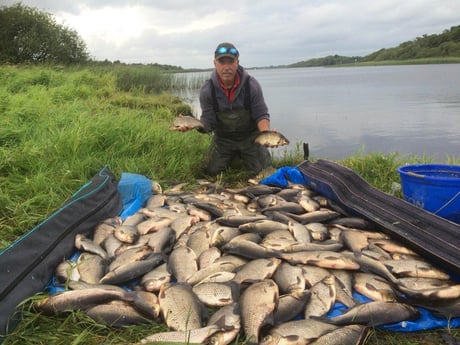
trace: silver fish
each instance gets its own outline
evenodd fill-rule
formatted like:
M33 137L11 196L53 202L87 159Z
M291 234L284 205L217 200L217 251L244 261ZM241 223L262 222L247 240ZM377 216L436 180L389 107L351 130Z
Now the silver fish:
M350 258L358 263L361 271L369 273L373 273L378 275L384 278L393 285L398 285L398 280L393 274L383 263L379 261L366 256L366 255L359 256L355 256L352 252L344 252L344 255Z
M331 318L323 317L319 319L322 321L337 325L361 324L370 327L374 327L382 325L395 323L403 321L414 320L420 316L420 312L414 307L408 304L395 302L372 301L367 303L359 304L349 309L342 314Z
M289 321L276 326L270 330L268 334L264 337L260 343L260 345L291 345L300 344L304 345L309 344L321 336L330 332L338 328L337 326L324 322L312 319L300 319L302 320Z
M381 277L377 275L370 273L359 272L355 272L354 277L354 289L359 293L375 301L396 301L396 296L393 289L390 284Z
M64 260L56 267L55 272L56 279L61 283L67 283L71 281L78 281L80 278L80 276L76 263L69 260Z
M97 244L93 241L82 234L77 234L75 237L75 247L80 250L86 251L91 253L99 255L101 258L105 259L108 257L107 253L101 246Z
M114 290L110 290L99 288L88 288L90 289L76 290L68 290L45 298L37 301L34 305L35 308L47 315L51 315L68 311L83 310L87 309L90 307L117 299L122 299L126 296L125 292L122 292Z
M305 224L305 227L310 231L312 239L314 240L321 241L325 241L329 236L328 230L326 226L324 224L317 222L313 222Z
M212 229L211 230L211 246L220 247L231 240L233 238L241 234L240 230L236 227L228 226L221 226L217 223L214 223L218 225L219 226Z
M311 290L295 290L287 294L281 295L278 301L276 310L274 312L274 324L280 324L292 320L304 313L305 306L311 295Z
M232 281L238 284L247 283L252 283L271 278L281 262L281 260L277 258L258 258L250 261L241 267L236 274Z
M180 237L183 233L188 231L191 227L192 225L197 223L199 220L199 218L195 216L187 215L189 214L184 214L175 219L169 226L175 231L176 235L176 239Z
M151 322L152 321L143 315L129 303L125 301L115 300L109 302L95 305L85 311L85 314L97 322L113 327L121 327Z
M226 345L231 343L237 337L240 332L241 326L241 322L240 309L238 303L234 303L227 306L222 307L212 314L208 322L208 325L214 324L223 317L225 317L225 324L230 327L232 327L231 329L220 331L214 334L209 340L209 345Z
M171 227L166 227L155 232L149 235L148 240L148 246L152 249L154 253L160 253L169 254L172 250L174 246L176 238L176 233Z
M110 234L103 243L103 247L104 247L107 253L107 255L109 259L113 259L116 255L117 250L121 247L123 243L114 236L114 234Z
M187 246L193 250L198 258L201 254L201 253L210 248L211 237L210 233L206 227L202 226L189 234L189 237L187 242Z
M194 344L204 344L209 342L208 339L216 333L227 329L232 328L225 325L225 319L223 318L216 322L200 328L178 331L159 332L146 337L140 340L139 344L173 343Z
M397 241L389 239L374 239L369 241L371 243L378 246L382 248L386 251L390 253L397 252L397 253L413 255L417 255L417 253L412 250L411 249L404 246Z
M141 277L141 284L146 291L152 292L156 292L160 291L161 286L170 282L172 276L167 267L167 263L163 263L147 273Z
M131 302L133 306L142 314L150 319L154 320L158 318L160 314L160 307L159 302L157 296L153 293L147 291L137 290L131 292L127 292L127 297Z
M302 252L283 253L279 253L277 257L281 258L293 264L306 264L326 268L343 269L356 270L360 268L360 265L351 256L346 256L343 252L323 251L300 251Z
M298 243L288 230L275 230L264 237L260 243L265 248L277 251L288 251L294 245Z
M281 262L272 277L272 279L278 284L280 294L286 294L290 293L294 291L301 291L305 289L306 283L302 267L296 265L292 265L287 262Z
M283 223L267 219L263 219L265 220L254 221L256 222L251 222L243 224L238 227L240 231L245 232L255 232L261 235L262 235L278 230L287 230L289 226Z
M102 244L108 236L108 235L113 234L113 232L116 226L121 225L122 221L120 217L114 217L112 218L108 218L99 223L95 228L93 233L93 237L92 239L94 243L98 245L102 245Z
M113 290L120 292L122 295L126 293L126 290L121 287L116 285L102 284L92 284L81 281L70 281L68 285L69 289L74 290L80 290L96 288L100 289Z
M305 194L299 194L297 200L297 201L301 207L302 206L305 210L307 212L312 212L320 209L320 204L315 200L309 196Z
M350 325L344 326L323 335L317 339L310 343L310 345L361 345L365 344L368 336L369 328L363 325L355 325L354 324Z
M219 248L217 247L211 246L200 254L198 258L198 265L199 269L202 269L208 266L222 256L222 254Z
M290 216L293 215L300 215L305 214L306 210L296 202L292 202L286 201L273 206L267 207L261 210L263 212L261 213L276 211L284 212Z
M446 287L435 288L420 290L414 290L407 288L403 285L399 285L398 289L406 295L412 298L421 299L431 299L435 300L446 299L456 299L460 298L460 284L451 285Z
M223 246L221 250L225 253L234 254L250 259L267 258L275 257L277 252L266 248L258 244L248 240L240 240L238 241L231 241Z
M214 273L204 278L200 281L193 286L195 286L199 285L199 284L212 282L213 283L224 283L229 282L235 277L235 273L231 272L224 271L220 272Z
M311 234L305 226L305 225L300 223L296 221L291 221L289 224L289 230L293 235L296 240L301 243L311 243L312 239Z
M225 255L220 258L208 266L204 268L199 270L188 279L187 282L192 285L196 284L206 278L212 275L212 274L216 274L222 272L233 272L239 267L245 264L248 260L231 255Z
M123 224L121 225L116 227L113 234L120 241L126 243L132 244L136 242L140 235L137 229L137 225L131 225Z
M205 319L207 319L208 313L205 307L194 293L190 285L181 283L174 284L163 285L158 296L161 314L167 326L173 330L179 331L183 331L201 328Z
M407 277L403 277L399 279L400 285L412 290L427 290L447 287L453 284L449 280L430 278L425 278Z
M276 131L270 130L265 130L267 131L262 131L258 134L254 140L254 143L261 146L270 147L275 147L287 145L289 144L289 140L282 134Z
M145 215L139 212L137 212L133 214L128 216L122 223L121 225L125 225L129 227L138 225L140 223L144 220L145 220Z
M141 247L128 249L114 258L114 260L110 263L109 267L109 271L115 270L118 267L135 261L142 260L149 256L152 252L151 248L147 246L143 246Z
M165 205L167 198L167 196L162 194L153 194L146 202L145 208L152 209L159 207L163 207Z
M194 251L190 248L186 246L179 246L174 249L170 254L168 260L168 269L176 279L179 282L185 282L191 277L198 271L197 257Z
M238 227L246 223L254 222L260 220L266 219L268 218L264 215L260 214L256 215L241 215L223 216L216 219L216 222L221 225L233 227Z
M397 276L424 278L450 279L449 275L440 269L437 268L425 261L419 260L387 260L382 263L391 271L391 272Z
M274 281L269 279L249 285L243 292L239 300L239 304L241 309L242 327L243 330L247 339L247 344L259 344L260 329L265 325L274 323L273 315L279 295L278 287Z
M301 223L304 224L315 222L324 222L332 220L336 218L340 217L340 213L337 212L329 209L323 208L321 208L318 210L301 214L287 213L288 216Z
M201 121L192 116L179 114L174 120L169 129L170 130L174 131L179 130L184 127L186 127L190 129L200 129L204 128L204 127Z
M174 220L173 218L165 217L155 217L153 218L149 218L136 225L139 235L144 235L148 233L159 231L159 230L169 226L173 221Z
M103 275L104 276L107 271L107 265L106 260L102 259L99 255L93 254L89 252L82 252L77 261L77 268L79 273L80 279L84 282L92 284L100 283L99 282Z
M322 280L327 276L330 275L330 271L324 268L315 266L307 265L300 265L301 269L302 268L306 284L306 286L310 288L317 283Z
M329 275L319 282L310 288L311 295L305 307L304 314L305 319L310 318L316 316L322 316L329 312L334 304L336 299L336 295L335 278L333 275Z
M106 274L100 279L100 283L105 284L117 284L127 282L133 279L140 277L146 273L150 271L155 267L159 265L164 259L162 254L153 253L149 257L144 260L140 260L132 262L119 266Z
M210 282L204 282L193 286L192 289L202 303L209 307L219 307L231 304L237 301L239 294L240 287L235 283L230 282L226 283Z

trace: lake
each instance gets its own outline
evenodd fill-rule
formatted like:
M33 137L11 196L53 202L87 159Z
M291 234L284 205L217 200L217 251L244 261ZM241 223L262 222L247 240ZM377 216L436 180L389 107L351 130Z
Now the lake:
M430 157L434 162L443 163L450 157L460 158L460 64L444 64L440 65L420 65L320 68L262 69L254 69L247 71L261 83L271 118L271 126L285 135L292 142L286 149L295 150L297 144L305 142L309 143L311 157L335 160L361 153L377 152L382 153L395 153ZM198 90L184 98L191 104L195 115L199 117ZM272 149L274 155L285 153L285 148Z

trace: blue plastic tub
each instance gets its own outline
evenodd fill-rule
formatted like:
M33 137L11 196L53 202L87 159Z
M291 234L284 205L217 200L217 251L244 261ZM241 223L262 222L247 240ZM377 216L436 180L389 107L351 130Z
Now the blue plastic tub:
M397 169L400 175L401 181L401 185L404 199L413 204L446 219L460 224L460 165L434 164L416 164L410 165L402 166Z

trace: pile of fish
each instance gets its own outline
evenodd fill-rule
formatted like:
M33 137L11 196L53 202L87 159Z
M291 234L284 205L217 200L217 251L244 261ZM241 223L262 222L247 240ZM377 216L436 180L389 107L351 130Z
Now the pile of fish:
M34 304L37 311L55 315L79 309L96 321L115 327L144 323L164 323L169 330L153 334L139 340L139 344L170 342L225 344L365 344L369 328L419 318L419 305L446 319L460 316L460 287L444 272L433 266L408 248L391 239L365 219L349 216L329 200L301 185L292 184L286 188L264 185L251 185L240 188L224 188L212 183L203 183L199 188L188 190L181 184L153 195L142 209L123 220L117 217L104 220L88 235L76 235L75 246L80 254L76 263L66 259L56 269L56 278L64 287L62 292L42 298ZM344 311L335 317L329 314L335 305L344 305ZM357 295L367 297L365 303L358 300Z

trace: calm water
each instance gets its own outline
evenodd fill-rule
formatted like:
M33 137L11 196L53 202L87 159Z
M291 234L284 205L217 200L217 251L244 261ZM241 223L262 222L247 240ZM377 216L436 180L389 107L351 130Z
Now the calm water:
M374 152L425 155L440 163L445 162L448 157L460 158L460 64L441 65L388 66L368 67L276 69L268 70L252 70L248 72L258 79L263 88L265 99L270 110L272 126L290 139L289 150L295 150L296 143L309 142L311 158L341 159L359 152ZM200 113L196 94L188 97L196 116ZM284 147L273 150L274 155L284 153Z

